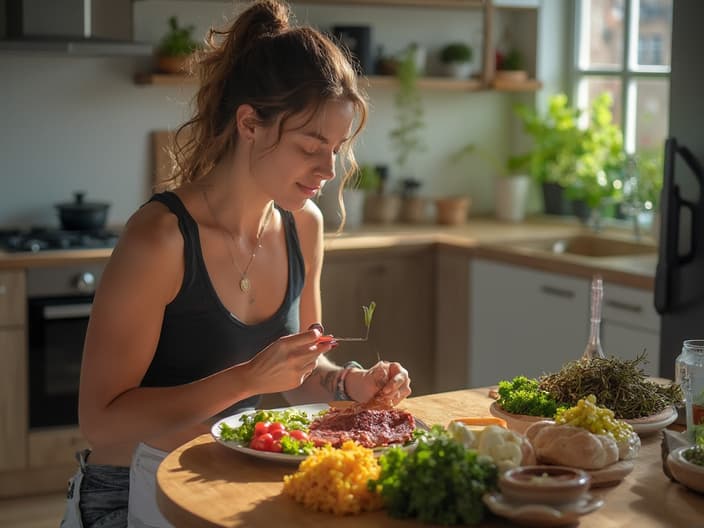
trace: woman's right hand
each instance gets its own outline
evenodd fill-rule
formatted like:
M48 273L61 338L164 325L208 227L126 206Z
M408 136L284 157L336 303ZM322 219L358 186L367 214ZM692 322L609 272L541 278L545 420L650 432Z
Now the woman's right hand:
M336 346L334 339L326 342L319 342L321 331L316 327L301 333L285 336L278 339L261 351L246 364L249 370L248 375L254 381L256 393L263 394L281 392L291 390L300 386L316 367L319 356L326 353Z

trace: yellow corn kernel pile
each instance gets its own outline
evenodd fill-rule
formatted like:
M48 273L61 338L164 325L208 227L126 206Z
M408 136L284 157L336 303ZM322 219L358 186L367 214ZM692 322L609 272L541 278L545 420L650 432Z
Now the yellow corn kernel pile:
M318 448L301 463L296 473L284 476L283 492L310 509L339 515L354 514L381 509L382 505L381 497L367 489L367 480L379 478L380 468L371 449L365 448L348 439L338 450L328 445Z
M618 443L627 439L633 431L631 424L615 419L613 411L605 407L596 406L596 398L592 393L585 398L578 401L577 405L567 409L558 410L555 420L557 424L564 425L569 425L584 428L595 434L611 434Z

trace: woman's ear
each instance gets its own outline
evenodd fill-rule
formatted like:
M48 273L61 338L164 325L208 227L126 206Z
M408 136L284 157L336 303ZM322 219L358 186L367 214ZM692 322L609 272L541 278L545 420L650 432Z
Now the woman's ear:
M250 104L241 104L236 111L236 119L238 135L241 138L245 141L250 142L254 140L256 127L258 122L256 110Z

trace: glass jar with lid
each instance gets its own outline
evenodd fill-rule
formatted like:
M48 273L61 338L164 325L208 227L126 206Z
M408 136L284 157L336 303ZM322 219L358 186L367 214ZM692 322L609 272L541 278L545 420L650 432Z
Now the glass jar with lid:
M704 340L684 340L681 353L677 358L675 363L676 375L676 381L680 384L685 397L687 432L691 439L694 440L694 429L697 425L704 427Z

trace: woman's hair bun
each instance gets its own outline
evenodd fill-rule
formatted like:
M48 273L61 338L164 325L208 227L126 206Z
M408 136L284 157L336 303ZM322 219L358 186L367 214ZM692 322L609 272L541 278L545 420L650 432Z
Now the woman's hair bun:
M259 0L243 13L241 16L247 20L240 20L242 27L247 28L247 36L253 40L258 37L269 35L277 35L289 29L289 21L290 11L287 4L274 0Z

